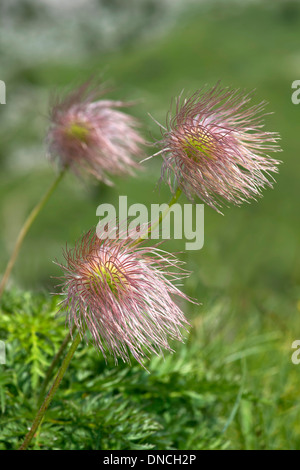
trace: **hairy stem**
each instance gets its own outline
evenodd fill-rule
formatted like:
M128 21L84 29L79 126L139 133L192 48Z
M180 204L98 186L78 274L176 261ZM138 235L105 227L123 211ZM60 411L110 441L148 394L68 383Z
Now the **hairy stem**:
M76 328L74 325L72 332L72 335L69 331L62 343L58 351L54 357L48 369L45 377L43 383L42 383L40 392L38 398L38 406L40 406L42 402L44 394L46 390L48 384L51 378L53 371L55 367L58 363L61 357L71 338L75 332Z
M39 213L45 205L52 194L63 177L66 171L65 167L58 175L47 191L38 203L33 209L27 218L22 227L20 231L12 253L5 270L0 286L0 296L2 295L11 272L14 265L23 242L25 237L36 218Z
M38 428L51 402L54 395L57 390L64 375L75 352L81 340L79 333L73 341L69 350L57 374L52 386L49 391L44 401L36 415L31 428L25 437L24 441L18 450L26 450Z
M167 204L167 208L160 215L156 222L153 223L148 229L145 234L142 235L135 241L134 245L137 244L143 240L148 238L148 237L155 228L160 225L160 224L169 212L171 208L177 201L182 193L182 189L178 188L177 189L169 203Z

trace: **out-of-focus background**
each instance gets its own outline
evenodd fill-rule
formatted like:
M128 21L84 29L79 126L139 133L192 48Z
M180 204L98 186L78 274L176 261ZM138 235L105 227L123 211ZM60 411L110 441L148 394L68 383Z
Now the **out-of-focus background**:
M265 190L261 200L238 207L224 208L224 217L205 207L205 243L202 250L185 252L181 256L193 272L183 289L202 303L201 307L185 307L194 325L193 344L198 346L199 362L208 366L212 360L220 374L237 366L244 357L247 361L247 371L243 377L249 389L259 394L263 405L237 395L237 403L231 396L233 414L226 427L227 437L234 448L300 448L299 405L300 367L291 362L292 342L300 338L299 195L299 135L300 107L291 102L292 82L300 78L300 2L296 0L252 1L222 0L74 0L70 1L38 0L2 0L0 6L0 79L6 83L6 104L0 106L0 273L4 269L19 229L26 216L55 176L55 169L47 162L44 138L46 133L49 97L94 75L109 81L114 86L110 98L138 101L129 111L143 122L145 139L152 141L160 137L159 130L149 114L163 124L172 99L184 90L188 95L205 84L213 85L220 80L221 84L255 91L254 102L268 101L267 111L275 113L266 117L266 129L281 133L283 151L279 157L283 161L274 189ZM156 185L160 175L161 161L159 157L143 163L144 169L135 178L115 179L112 189L100 184L84 185L71 174L65 178L37 220L27 237L9 284L36 292L53 290L55 282L51 277L61 273L52 260L61 258L61 249L67 241L70 245L85 231L97 223L96 207L103 202L117 203L119 194L128 196L128 203L159 203L169 201L170 191L164 184L158 192ZM183 241L166 241L165 250L183 251Z

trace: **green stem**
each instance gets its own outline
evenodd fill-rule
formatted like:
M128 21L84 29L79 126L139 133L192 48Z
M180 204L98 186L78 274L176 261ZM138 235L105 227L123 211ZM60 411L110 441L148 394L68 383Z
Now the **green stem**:
M31 428L27 434L23 443L18 450L26 450L38 428L51 402L54 395L58 388L63 377L74 354L81 340L79 333L73 341L69 350L57 374L53 384L46 397L44 401L36 415Z
M146 233L140 237L135 241L134 245L137 244L143 240L148 238L148 237L155 228L160 225L160 224L169 212L171 208L177 201L182 193L182 190L178 187L175 193L170 201L167 205L167 208L162 212L160 216L155 223L149 227Z
M31 226L35 220L40 211L44 207L51 195L54 191L66 172L66 167L58 175L47 191L38 203L31 212L27 218L20 231L12 253L4 273L0 286L0 298L4 290L9 277L16 260L24 239Z
M43 382L41 386L41 389L38 398L38 406L40 406L45 392L48 384L51 378L53 371L55 367L58 363L63 353L71 338L74 335L76 328L74 325L71 335L70 331L66 336L61 345L57 353L54 357L49 367Z

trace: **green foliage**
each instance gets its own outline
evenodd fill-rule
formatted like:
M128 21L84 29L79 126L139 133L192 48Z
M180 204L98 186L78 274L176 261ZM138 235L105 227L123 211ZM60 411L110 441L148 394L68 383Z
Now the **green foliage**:
M107 365L92 347L81 344L44 420L41 428L32 445L36 449L155 449L213 448L226 445L226 440L220 435L221 423L214 417L214 408L217 404L217 397L209 392L201 368L196 367L193 356L187 363L187 350L183 348L181 356L167 356L165 360L156 357L149 364L150 373L134 363L131 367L121 364L117 367L111 362ZM37 392L53 355L66 332L61 319L55 315L57 299L15 291L7 292L3 297L0 321L0 332L7 349L7 363L2 366L0 379L1 423L0 445L2 449L16 448L31 422L37 409Z
M122 363L116 366L111 358L107 364L91 345L80 344L39 430L30 447L34 449L184 449L273 448L284 446L282 431L286 432L290 429L290 448L299 446L296 428L290 428L299 418L300 413L296 395L293 390L297 372L292 364L288 371L279 363L279 346L282 339L279 333L249 334L257 328L249 318L244 330L237 332L237 325L231 315L232 306L217 298L206 313L192 319L193 327L185 345L174 344L175 353L153 358L146 364L149 373L136 363L129 366ZM4 294L0 314L0 336L6 345L6 364L0 368L0 449L17 449L30 426L37 410L37 395L48 366L66 334L64 319L56 315L58 298L13 290ZM278 385L279 373L282 379Z

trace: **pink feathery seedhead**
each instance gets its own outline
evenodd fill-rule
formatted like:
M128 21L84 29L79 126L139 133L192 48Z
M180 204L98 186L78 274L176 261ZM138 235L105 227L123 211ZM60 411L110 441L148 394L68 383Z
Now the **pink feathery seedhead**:
M92 88L90 83L86 83L52 106L50 114L50 127L47 135L48 151L51 160L57 160L62 168L69 167L77 174L87 173L106 183L111 184L106 175L132 174L132 170L138 167L136 160L143 156L140 145L146 143L136 129L138 125L137 120L117 109L130 105L124 102L100 99L108 91L100 87Z
M186 277L190 274L180 267L181 262L175 257L157 248L141 246L141 242L132 240L129 236L122 234L115 240L108 238L107 233L101 238L89 230L72 249L65 249L64 254L66 265L58 265L66 272L62 282L64 299L62 303L62 309L66 309L69 326L71 331L74 323L81 336L91 336L96 347L106 356L107 351L114 356L116 364L119 356L124 361L130 362L130 352L139 363L143 365L143 357L148 357L149 353L161 353L163 349L172 351L167 339L183 340L181 328L186 329L188 323L183 313L172 299L174 295L193 302L175 286L174 282Z
M159 124L162 131L162 138L157 144L163 149L151 156L162 155L164 161L162 167L162 179L166 180L173 192L179 187L191 201L197 196L210 206L219 212L218 208L222 206L222 201L238 204L259 196L262 188L273 185L268 178L270 172L278 172L277 166L280 162L269 157L267 153L281 151L280 147L276 143L280 138L277 132L267 132L263 130L264 124L262 117L266 114L261 114L265 106L265 102L249 107L250 95L234 89L221 88L218 84L209 90L199 90L188 99L182 100L180 95L176 103L176 111L173 117L170 113L165 127Z

